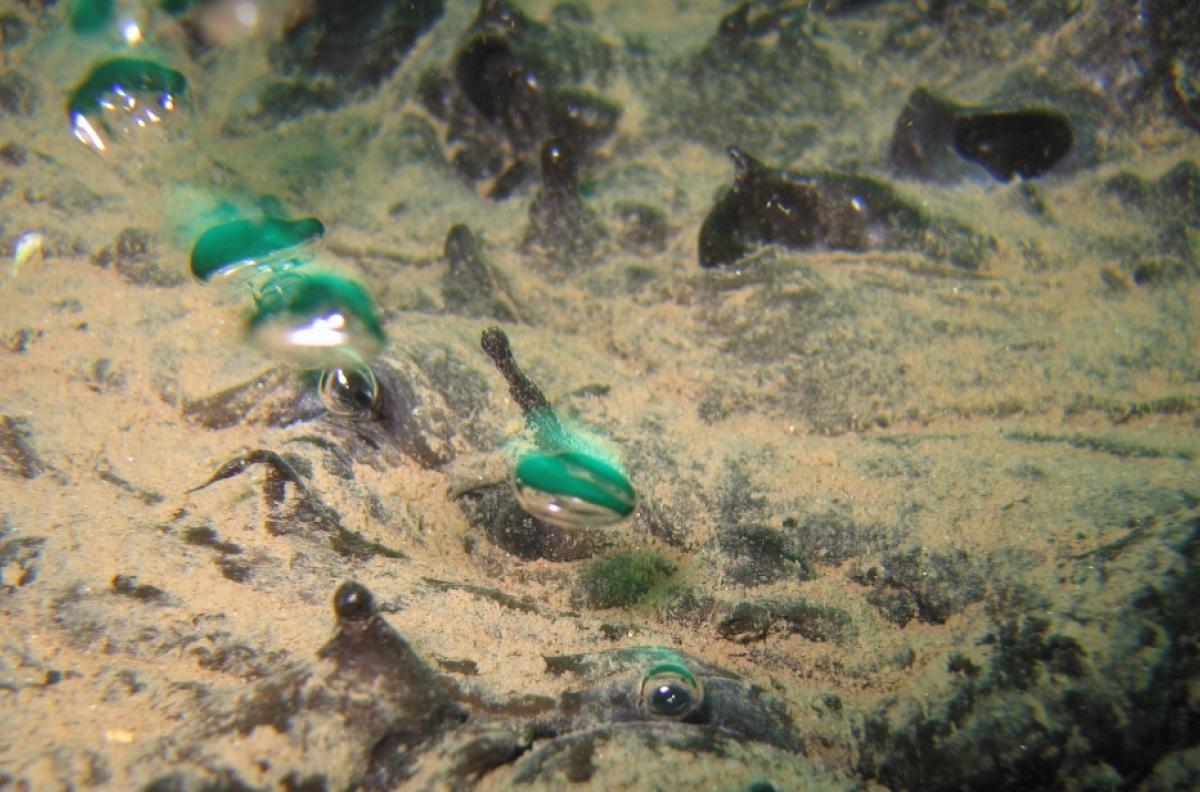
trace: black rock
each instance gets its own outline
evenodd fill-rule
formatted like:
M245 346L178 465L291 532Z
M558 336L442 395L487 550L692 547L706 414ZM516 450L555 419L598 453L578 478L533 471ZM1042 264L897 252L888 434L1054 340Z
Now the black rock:
M604 232L594 214L584 204L578 193L578 159L572 146L558 138L550 138L543 145L540 153L542 185L531 201L529 212L529 223L522 245L523 250L541 253L562 269L592 260L597 242L604 236Z
M257 108L229 119L224 129L227 134L247 134L260 127L273 125L315 110L332 110L375 89L393 73L423 34L443 15L444 0L315 0L293 18L280 40L271 47L268 57L279 78L265 82L257 92ZM194 56L199 57L210 47L192 19L186 18L179 22L189 36Z
M965 114L954 118L954 149L963 157L979 163L995 177L1003 181L1010 181L1016 175L1026 178L1034 178L1045 173L1070 151L1073 144L1073 133L1065 116L1047 111L1009 111L1004 112Z
M814 184L773 171L735 146L729 146L728 152L736 168L734 184L717 203L702 225L699 238L699 260L702 267L714 267L734 262L750 251L752 245L777 243L792 248L810 248L824 238L819 192Z
M376 87L391 74L419 38L442 15L444 8L442 0L317 0L285 32L280 46L272 53L274 61L287 71L334 78L341 90L351 94Z
M952 182L971 178L981 167L994 178L1009 182L1015 175L1028 179L1045 174L1071 150L1074 144L1074 133L1066 115L1047 110L969 108L955 103L924 88L918 88L912 93L897 119L889 151L889 167L897 176L942 182Z
M722 195L701 226L698 245L700 266L707 268L734 264L757 245L779 244L792 249L877 250L916 250L966 269L978 269L990 241L951 221L931 218L900 196L885 182L863 175L833 172L794 174L770 168L733 145L728 150L736 168L734 185Z
M485 0L466 40L444 74L426 74L417 90L419 99L432 116L446 123L445 142L455 148L454 166L469 183L480 184L480 193L498 201L511 196L538 172L534 164L544 144L553 138L570 147L576 159L585 159L590 151L613 133L620 115L620 107L584 89L560 85L581 78L589 67L584 56L602 53L603 47L576 27L561 28L561 19L552 26L530 19L505 3Z
M483 117L494 122L504 119L519 126L531 126L533 122L525 117L529 111L533 111L541 100L541 89L537 77L522 64L504 37L489 34L474 38L460 51L455 61L454 72L456 83L463 94Z
M575 151L586 151L602 142L612 135L621 117L621 107L599 96L578 88L565 88L555 92L549 108L549 125L551 134L564 140L572 146Z
M812 579L815 575L808 561L786 534L763 525L745 525L721 530L717 537L718 547L727 559L725 575L740 586L751 587L769 584L783 579L804 580Z
M30 443L31 433L27 420L0 415L0 473L16 478L28 480L38 477L46 468L45 463L40 459Z
M858 583L875 588L866 598L890 621L902 627L914 617L919 621L931 624L944 624L947 619L984 598L985 576L962 550L945 553L924 553L916 547L884 552L880 565L850 573L850 577Z
M331 670L321 679L308 680L307 684L320 690L310 703L303 697L282 697L283 713L294 717L296 708L319 707L336 712L370 749L370 763L360 787L370 789L392 788L408 774L418 748L437 740L445 731L464 722L467 713L451 699L447 686L375 609L370 591L354 581L341 584L334 598L336 625L335 634L316 654L331 663Z
M96 252L91 259L94 264L104 269L112 269L125 281L133 285L163 288L178 287L188 282L187 276L175 269L163 267L153 245L149 232L139 228L127 228L122 230L112 244Z

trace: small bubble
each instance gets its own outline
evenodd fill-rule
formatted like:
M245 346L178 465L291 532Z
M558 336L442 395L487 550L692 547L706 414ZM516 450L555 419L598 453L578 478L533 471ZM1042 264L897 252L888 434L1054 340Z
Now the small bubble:
M356 418L368 418L373 415L379 394L378 380L367 365L348 365L328 368L323 371L319 384L319 393L323 404L331 413Z
M373 596L367 588L356 582L350 581L340 585L335 594L334 601L335 612L340 620L353 621L363 621L369 618L374 612Z
M641 703L646 712L654 717L681 719L695 711L703 702L703 691L700 684L686 667L678 663L662 663L651 668L644 677L641 689Z

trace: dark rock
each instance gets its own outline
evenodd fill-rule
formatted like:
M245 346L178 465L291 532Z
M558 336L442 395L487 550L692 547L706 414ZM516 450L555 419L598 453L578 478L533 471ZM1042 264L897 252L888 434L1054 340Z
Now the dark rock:
M742 643L747 643L765 638L770 631L777 628L786 634L797 634L811 642L842 641L853 635L853 626L849 614L839 608L815 603L801 597L741 601L716 623L717 631L724 638Z
M765 639L772 625L772 615L769 609L761 603L747 602L740 602L725 616L716 625L717 632L724 638L743 643Z
M1123 207L1133 207L1148 215L1148 219L1158 222L1172 222L1194 224L1200 223L1200 165L1188 158L1180 161L1153 182L1131 172L1123 171L1107 179L1103 186L1104 191L1118 199Z
M1188 261L1172 257L1157 256L1138 260L1134 266L1131 273L1134 283L1140 286L1159 286L1185 279L1193 279L1200 276L1200 268Z
M556 91L548 107L548 128L552 134L565 142L578 152L587 152L607 140L615 131L622 113L619 105L580 88L564 88Z
M311 78L326 80L347 98L375 88L392 73L416 42L443 13L443 0L406 0L399 2L384 0L319 0L304 10L285 31L282 40L272 51L272 61L284 72L299 72Z
M12 477L24 479L33 479L45 471L45 465L29 443L31 433L28 422L23 419L15 419L8 416L0 416L0 472Z
M148 505L155 505L164 501L166 497L160 493L148 490L138 486L116 474L108 465L107 461L102 460L97 466L97 477L101 480L117 487ZM108 385L99 391L115 386L119 388L124 386L124 377L119 375L109 375L114 385Z
M717 147L735 140L745 147L774 156L796 156L815 142L820 129L829 125L845 107L839 84L847 72L805 4L769 2L744 2L721 19L713 36L703 47L668 65L670 78L652 86L659 101L658 111L676 136Z
M1161 79L1166 96L1183 120L1200 132L1200 9L1193 3L1176 0L1149 0L1144 7L1144 21L1148 21L1154 61L1151 73Z
M13 13L0 14L0 49L8 49L16 46L24 42L28 35L28 25L21 17Z
M783 533L762 525L747 525L722 530L717 537L718 547L727 558L726 575L737 584L748 587L765 585L782 579L805 580L812 579L815 575L807 560L788 536Z
M439 666L449 672L465 676L478 676L478 666L475 661L467 659L457 659L440 657L434 659Z
M253 114L254 119L273 124L292 119L314 110L334 110L346 101L346 97L335 85L299 80L278 80L263 86L257 96L258 105Z
M616 236L618 244L629 253L645 256L655 255L664 251L674 230L670 225L664 212L654 207L639 203L623 202L614 207L617 223Z
M541 98L537 78L525 69L503 35L484 34L472 39L457 55L454 66L455 81L474 109L489 121L495 122L503 120L518 130L530 130L535 121L529 114L536 111Z
M446 123L445 141L456 148L454 167L469 183L480 184L480 193L497 200L511 196L537 171L532 164L544 142L555 137L571 147L573 156L586 160L591 150L613 133L621 108L588 91L565 84L578 82L594 71L606 71L607 47L585 30L561 16L548 25L532 20L505 2L482 0L479 12L465 41L445 74L427 74L420 83L417 96L434 117Z
M702 267L713 267L734 263L750 251L752 244L779 244L793 248L813 247L824 238L819 192L814 184L771 171L763 164L733 145L727 150L735 166L735 183L717 203L702 224L699 239L699 259Z
M119 233L113 244L98 251L92 258L93 264L105 269L112 268L125 281L134 285L167 288L180 286L188 282L186 275L177 269L161 267L151 245L151 237L146 230L135 228L126 228Z
M992 242L951 221L927 217L918 207L900 197L887 183L865 176L832 172L800 175L770 168L733 145L727 150L735 165L734 185L723 193L701 226L698 245L700 266L707 268L735 264L759 244L779 244L792 249L883 250L917 250L965 269L978 269Z
M943 182L955 181L967 178L976 171L974 166L962 160L954 148L954 121L963 108L946 98L920 86L911 93L896 122L889 150L888 164L893 173L900 177Z
M811 513L799 518L784 518L783 525L801 553L815 563L838 566L848 560L872 551L877 552L896 541L896 529L890 529L879 523L861 523L855 520L847 507L834 507L820 513Z
M9 142L0 147L0 160L9 165L18 167L25 164L28 158L28 150L19 144L13 142Z
M879 588L869 592L866 598L867 602L876 608L884 619L898 627L905 627L917 614L917 598L911 591L901 589Z
M20 536L10 537L11 529L6 518L0 518L0 569L5 570L5 583L0 584L0 593L6 594L34 582L38 577L38 561L46 541L43 537Z
M32 82L20 72L13 70L0 75L0 118L7 116L30 116L40 103L40 93Z
M965 158L978 162L999 180L1008 181L1017 175L1027 179L1042 175L1051 169L1072 147L1075 138L1065 116L1047 111L1008 111L959 115L954 121L954 143L956 151Z
M604 232L593 212L584 205L578 190L578 163L571 145L557 138L551 138L543 144L540 154L542 186L533 197L529 210L529 224L522 243L523 250L540 253L557 266L569 269L592 259L598 242L603 237Z
M1121 256L1123 273L1138 286L1154 287L1200 276L1200 260L1191 241L1193 228L1200 222L1200 168L1193 160L1182 160L1157 179L1151 181L1127 171L1116 174L1104 182L1103 191L1117 199L1123 210L1135 209L1141 212L1145 224L1153 230L1147 237L1109 240L1114 253ZM1118 272L1116 278L1125 283Z
M112 580L111 585L112 591L117 594L145 602L162 604L170 600L169 596L160 588L147 584L139 584L135 576L117 574Z
M447 355L435 357L430 350L418 350L406 358L376 359L370 364L378 385L378 396L370 419L327 413L321 416L321 423L339 442L342 450L354 461L378 465L385 459L399 465L398 452L424 468L436 469L450 461L456 455L456 443L473 432L460 429L471 426L480 412L483 388L477 377L473 379L461 376ZM435 373L449 376L440 382L433 377Z
M235 555L243 553L243 548L235 543L221 540L215 530L207 526L195 526L185 529L182 539L188 544L209 547L219 554L226 555Z
M1018 175L1027 179L1043 175L1070 151L1074 142L1074 133L1065 115L1047 110L994 110L961 106L924 88L916 88L897 119L889 152L889 166L898 176L944 182L963 180L978 172L974 165L980 166L996 179L1007 181Z
M305 393L291 372L285 368L274 368L249 381L197 399L183 401L182 413L185 420L207 429L217 430L242 425L285 426L316 419L325 414L326 410L314 392Z
M330 661L334 668L322 683L333 700L317 699L323 708L332 704L340 716L363 736L358 744L370 747L370 763L362 786L370 788L391 788L406 776L417 748L437 739L441 734L465 720L466 714L451 698L445 684L374 608L372 594L359 584L348 581L338 588L334 602L338 626L332 639L318 651L318 657Z
M445 241L444 256L448 264L446 272L442 279L442 297L448 311L458 314L475 317L485 317L507 322L515 321L515 314L503 298L507 291L496 273L491 270L483 259L479 242L466 225L458 224L451 228Z
M944 553L923 553L918 547L885 552L879 565L850 573L853 580L878 590L868 595L868 600L879 609L888 620L901 626L914 616L921 622L942 624L950 617L983 598L985 592L983 575L961 550Z
M375 612L374 600L370 592L363 586L355 582L342 583L334 594L334 609L339 621L359 622L369 619Z
M523 560L575 561L590 558L607 545L607 539L601 531L594 529L566 528L545 523L527 514L517 502L509 485L503 484L475 490L465 494L458 501L470 525L482 533L495 545Z
M851 621L849 615L839 608L813 603L802 598L794 598L780 601L773 601L768 607L774 618L780 620L786 625L788 632L798 634L807 640L815 642L840 641L849 636L851 631Z
M297 455L282 455L264 448L241 454L223 465L206 481L188 492L193 493L241 474L253 466L261 465L267 468L262 487L262 501L265 512L263 526L268 533L275 535L316 533L322 536L339 556L362 561L375 557L404 558L403 553L367 539L360 534L345 527L338 512L326 504L304 480L312 475L311 464ZM249 565L231 558L219 558L216 563L231 579L238 580L239 570L249 574Z
M812 8L827 15L834 16L849 15L863 10L879 3L881 0L818 0L812 3Z

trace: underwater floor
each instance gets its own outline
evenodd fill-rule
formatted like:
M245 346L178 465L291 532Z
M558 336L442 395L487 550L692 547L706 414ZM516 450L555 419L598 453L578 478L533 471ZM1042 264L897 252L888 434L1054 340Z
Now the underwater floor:
M1200 6L1179 0L692 2L353 2L0 0L0 491L0 789L268 790L585 788L722 790L1191 789L1200 787L1200 36Z

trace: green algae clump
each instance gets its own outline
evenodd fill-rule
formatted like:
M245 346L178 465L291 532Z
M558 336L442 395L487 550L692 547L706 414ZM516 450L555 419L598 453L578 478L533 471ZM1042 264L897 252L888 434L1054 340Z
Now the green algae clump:
M581 570L578 581L578 595L585 604L594 608L605 608L627 606L637 603L668 580L676 572L676 564L658 553L645 551L633 551L604 557L590 563Z

